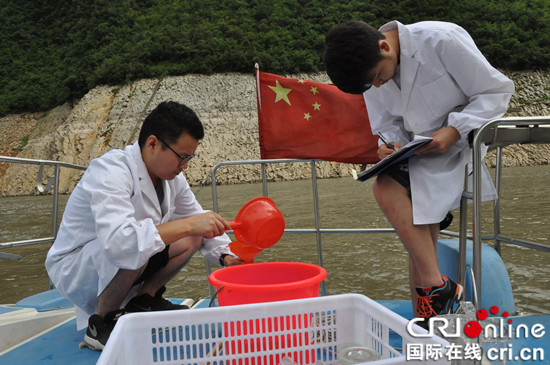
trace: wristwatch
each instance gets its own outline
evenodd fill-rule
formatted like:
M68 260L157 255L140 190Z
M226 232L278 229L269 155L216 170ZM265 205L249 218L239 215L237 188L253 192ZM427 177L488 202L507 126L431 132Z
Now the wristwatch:
M226 256L230 256L229 254L223 253L225 254L221 254L219 261L220 264L223 268L225 265L224 260Z

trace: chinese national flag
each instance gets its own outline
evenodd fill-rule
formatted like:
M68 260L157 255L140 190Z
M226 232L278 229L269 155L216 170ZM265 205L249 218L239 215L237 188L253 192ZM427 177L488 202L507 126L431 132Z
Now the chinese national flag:
M362 95L347 94L339 90L336 86L312 81L287 78L273 74L262 72L256 69L258 101L259 134L261 159L282 158L313 159L351 163L374 163L380 161L377 154L378 140L372 133L364 100Z

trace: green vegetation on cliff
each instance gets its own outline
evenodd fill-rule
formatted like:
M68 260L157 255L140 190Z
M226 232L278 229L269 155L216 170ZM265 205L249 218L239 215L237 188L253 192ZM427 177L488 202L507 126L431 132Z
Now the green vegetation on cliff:
M377 0L165 0L78 0L20 1L0 0L0 115L18 112L45 110L69 100L83 96L87 91L99 84L120 84L137 79L193 73L251 72L254 62L258 62L263 70L282 74L321 71L324 35L334 24L351 19L362 19L377 27L394 18L406 23L424 20L443 20L458 23L470 32L487 58L497 67L510 70L547 69L550 61L550 2L546 0L403 0L399 1Z

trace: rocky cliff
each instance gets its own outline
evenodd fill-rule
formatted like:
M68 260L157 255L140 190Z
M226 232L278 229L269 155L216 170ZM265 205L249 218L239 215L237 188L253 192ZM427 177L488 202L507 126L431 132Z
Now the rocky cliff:
M196 157L185 174L192 185L197 185L207 181L213 166L220 161L260 159L258 135L255 84L254 75L228 74L219 74L210 76L191 75L143 80L122 86L98 86L73 104L65 104L47 112L27 114L10 115L0 119L0 155L61 161L87 166L91 160L114 148L121 148L135 141L143 118L161 101L172 100L184 103L194 109L205 126L206 136L199 146ZM516 93L512 99L507 116L533 116L550 115L550 77L548 73L538 72L515 72L507 74L516 84ZM37 193L36 184L37 166L0 163L0 195L24 195ZM525 146L512 146L504 150L504 165L550 164L550 145ZM261 171L257 166L225 167L217 176L218 183L241 183L257 181ZM271 179L297 179L310 175L310 167L306 164L285 165L267 168ZM352 165L320 161L317 165L319 178L348 176ZM60 192L69 193L81 176L81 171L61 169ZM290 76L325 82L329 82L325 74ZM494 155L488 155L487 164L494 165ZM53 172L46 169L47 175Z

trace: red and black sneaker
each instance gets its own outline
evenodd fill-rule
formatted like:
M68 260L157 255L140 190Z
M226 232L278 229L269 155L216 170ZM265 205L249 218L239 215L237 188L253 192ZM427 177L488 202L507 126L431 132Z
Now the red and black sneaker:
M438 315L454 313L456 304L463 298L463 286L454 282L444 275L441 276L444 282L443 286L425 287L417 287L416 290L419 295L417 305L419 316L427 320Z

